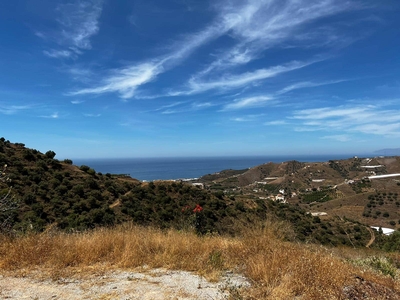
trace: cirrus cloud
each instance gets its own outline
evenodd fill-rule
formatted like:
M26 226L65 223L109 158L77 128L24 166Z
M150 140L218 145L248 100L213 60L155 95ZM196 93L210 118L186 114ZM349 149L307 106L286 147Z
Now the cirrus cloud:
M400 136L400 110L386 109L377 105L344 105L337 107L327 107L307 109L295 111L290 119L300 121L296 129L298 131L317 131L358 132L366 134L382 135L387 136Z

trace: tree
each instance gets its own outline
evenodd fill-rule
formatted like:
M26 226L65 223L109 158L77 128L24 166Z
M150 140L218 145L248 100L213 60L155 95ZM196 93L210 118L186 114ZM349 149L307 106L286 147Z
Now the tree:
M56 155L57 154L53 151L50 150L46 152L45 155L47 158L53 159Z
M7 187L3 190L0 189L0 232L9 232L12 226L14 214L13 213L18 206L18 203L12 195L12 187L8 185L11 181L9 177L6 174L7 165L4 165L3 169L0 173L0 186L5 185Z

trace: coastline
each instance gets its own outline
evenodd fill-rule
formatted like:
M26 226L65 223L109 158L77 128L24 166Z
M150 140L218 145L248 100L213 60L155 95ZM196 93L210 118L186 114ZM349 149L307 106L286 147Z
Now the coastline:
M82 165L86 165L92 168L97 172L115 174L125 174L141 181L172 180L194 180L202 176L230 169L237 170L241 170L271 162L275 163L279 163L292 160L297 160L303 162L323 162L333 160L347 159L356 156L351 154L347 155L318 155L276 156L248 156L226 157L177 157L155 158L110 158L74 159L73 163L78 166Z

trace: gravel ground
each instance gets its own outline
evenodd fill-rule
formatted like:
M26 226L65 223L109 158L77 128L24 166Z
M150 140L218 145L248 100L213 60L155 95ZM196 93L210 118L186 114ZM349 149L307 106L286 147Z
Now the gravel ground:
M129 300L133 299L150 300L177 299L181 300L198 299L212 300L227 299L230 290L249 287L249 283L244 277L228 272L216 283L212 283L197 275L183 271L173 271L162 269L154 269L149 271L143 272L116 271L84 279L62 278L56 281L47 279L43 280L38 279L33 275L21 277L0 276L0 299L35 299L39 300L56 299L64 300L87 299L118 299Z

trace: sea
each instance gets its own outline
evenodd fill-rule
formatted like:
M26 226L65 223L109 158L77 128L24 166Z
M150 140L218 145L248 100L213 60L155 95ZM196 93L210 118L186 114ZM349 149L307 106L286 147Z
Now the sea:
M148 158L125 158L83 159L73 159L73 164L79 166L86 165L92 168L97 172L115 174L123 174L142 181L169 180L183 180L196 179L202 176L230 169L237 170L242 170L270 162L279 163L292 160L296 160L302 162L323 162L331 160L347 159L355 155L299 155L297 156L257 156L235 157L188 157Z

